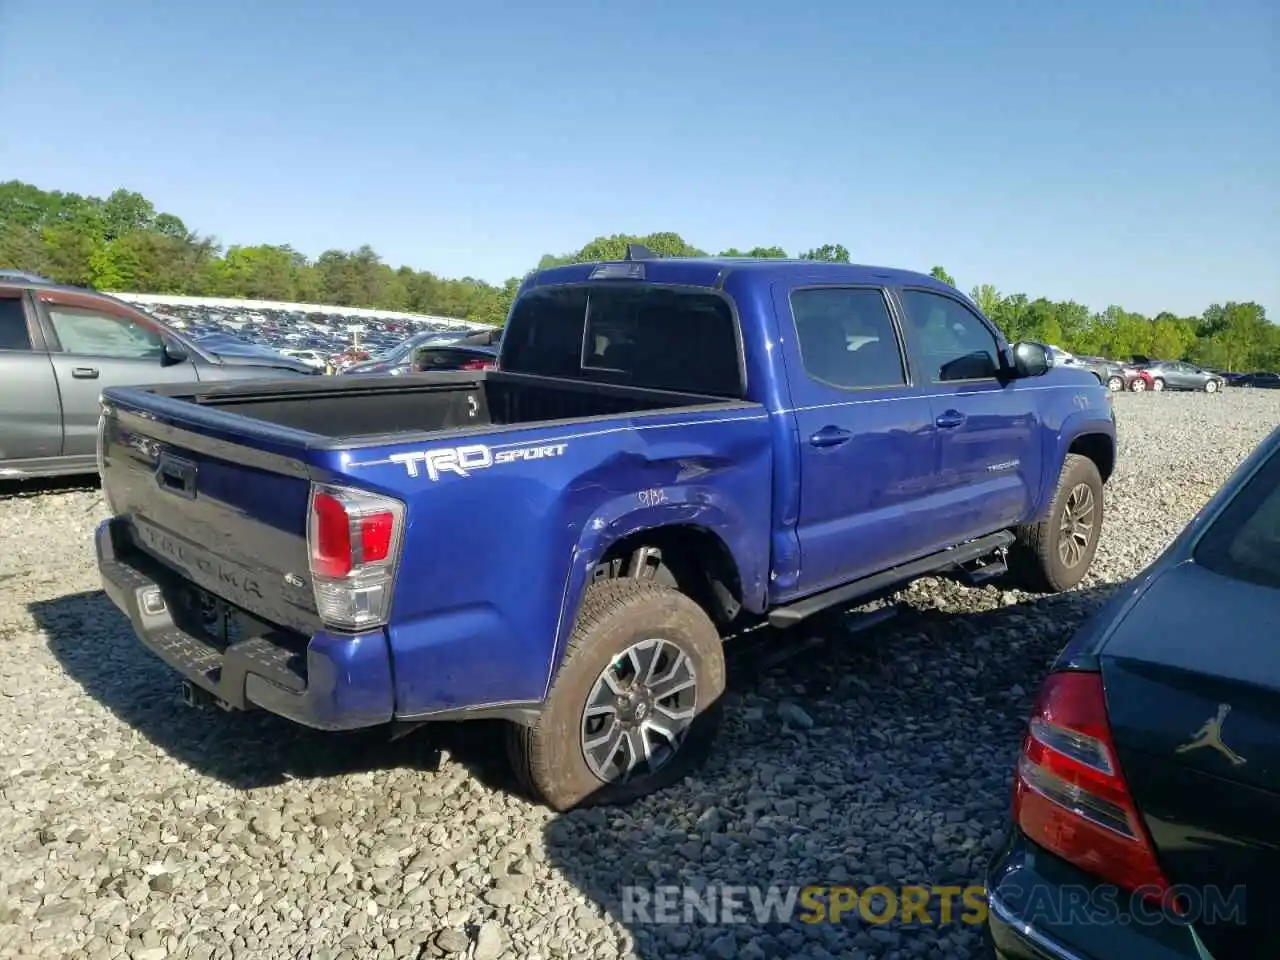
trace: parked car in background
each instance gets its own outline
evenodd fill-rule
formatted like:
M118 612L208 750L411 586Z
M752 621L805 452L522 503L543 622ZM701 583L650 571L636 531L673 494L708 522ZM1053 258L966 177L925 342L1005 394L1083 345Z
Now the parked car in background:
M1152 377L1151 389L1155 391L1172 390L1192 390L1213 393L1220 391L1225 382L1222 377L1189 363L1174 361L1147 361L1135 365L1140 369L1144 370Z
M94 473L98 467L95 454L101 390L112 387L141 384L290 377L318 372L268 349L240 341L240 345L188 337L157 318L118 299L89 289L56 285L37 278L25 279L10 273L0 279L0 478L23 478Z
M1234 382L1234 386L1269 389L1280 389L1280 373L1260 371L1239 376Z
M352 374L366 374L391 372L408 366L414 350L422 346L453 343L462 340L472 332L463 329L452 331L428 331L408 337L389 349L364 361L353 363L345 367L342 372Z
M1004 958L1127 960L1143 958L1259 958L1280 956L1280 912L1272 910L1280 889L1280 646L1272 641L1280 615L1280 427L1254 451L1159 559L1119 591L1067 644L1042 687L1024 737L1013 790L1012 829L988 871L989 924L998 955Z
M1120 363L1102 358L1075 356L1068 365L1090 372L1105 386L1113 392L1125 390L1137 375L1137 371Z
M485 346L461 344L445 344L447 345L421 347L413 353L410 366L412 372L421 373L449 370L484 370L497 369L498 348L491 346Z
M366 350L353 347L342 351L330 357L328 364L339 372L355 364L363 363L372 359L371 354Z
M283 348L279 352L286 356L292 357L311 367L322 369L327 365L327 358L322 350L313 348Z
M1128 389L1133 392L1145 392L1153 389L1154 379L1151 373L1142 367L1130 365L1125 366L1128 379Z

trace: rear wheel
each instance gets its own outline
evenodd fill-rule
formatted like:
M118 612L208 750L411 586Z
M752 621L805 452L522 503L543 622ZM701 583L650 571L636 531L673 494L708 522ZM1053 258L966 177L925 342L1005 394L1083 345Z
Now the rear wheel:
M1131 392L1144 392L1146 389L1145 381L1141 378L1135 378L1130 387Z
M1160 378L1154 378L1152 384L1152 390L1156 392L1163 392L1165 388L1165 381Z
M1112 376L1107 381L1107 386L1110 391L1116 392L1123 390L1124 384L1123 378L1119 376Z
M593 584L587 589L562 663L541 715L533 725L512 725L509 743L511 762L527 790L558 812L578 807L626 803L679 781L706 761L720 724L725 678L723 643L713 622L695 602L672 587L632 578L619 578Z
M1017 529L1015 543L1010 549L1009 561L1010 573L1028 589L1038 592L1056 593L1070 589L1079 583L1087 571L1095 554L1103 519L1103 485L1097 466L1088 457L1069 453L1064 463L1055 493L1044 519Z

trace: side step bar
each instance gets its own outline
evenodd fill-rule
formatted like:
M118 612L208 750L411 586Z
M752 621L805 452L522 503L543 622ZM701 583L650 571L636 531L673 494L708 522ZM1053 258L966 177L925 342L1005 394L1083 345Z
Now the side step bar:
M1015 538L1009 531L1000 531L852 582L775 609L768 613L769 625L779 628L791 627L810 616L832 607L870 599L874 595L906 583L923 576L941 573L978 559L1012 544Z

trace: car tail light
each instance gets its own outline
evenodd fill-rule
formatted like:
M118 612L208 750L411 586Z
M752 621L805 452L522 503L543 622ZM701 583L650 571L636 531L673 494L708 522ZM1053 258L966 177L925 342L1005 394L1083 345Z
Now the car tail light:
M359 630L383 625L387 621L404 526L404 505L395 499L334 485L314 484L311 492L308 521L309 563L318 614L323 622L336 628Z
M459 369L464 370L486 370L495 369L496 364L491 361L477 359L466 361L462 364Z
M1107 717L1102 680L1098 673L1058 672L1047 678L1024 737L1014 785L1013 818L1028 839L1094 876L1155 901L1167 900L1169 885L1155 857L1154 850L1119 767Z

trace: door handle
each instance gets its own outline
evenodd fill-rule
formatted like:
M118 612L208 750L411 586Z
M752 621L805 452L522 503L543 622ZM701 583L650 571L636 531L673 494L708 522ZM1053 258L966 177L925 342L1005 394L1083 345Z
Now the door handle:
M161 453L155 473L156 481L160 488L186 499L195 499L197 466L191 462L165 453Z
M811 445L822 448L837 446L846 442L852 438L852 432L838 427L829 425L814 433L810 438Z
M99 376L99 369L90 367L76 367L72 369L72 377L76 379L97 379Z
M945 429L952 429L958 427L964 423L966 418L963 414L955 410L949 410L939 415L935 420L935 425L940 428Z

